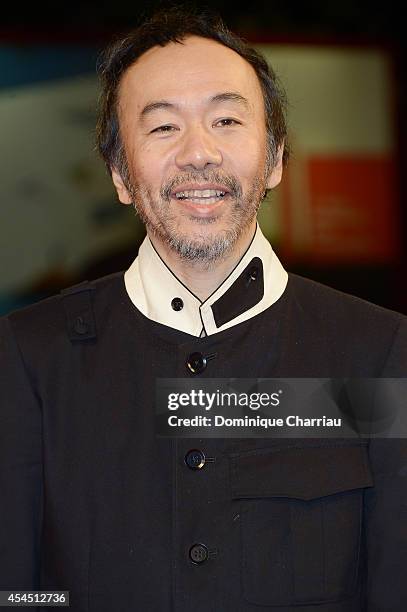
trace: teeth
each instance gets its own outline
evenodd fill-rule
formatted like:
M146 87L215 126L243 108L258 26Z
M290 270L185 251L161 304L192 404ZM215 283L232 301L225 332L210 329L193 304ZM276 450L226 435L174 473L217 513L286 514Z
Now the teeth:
M204 198L223 197L225 194L225 192L220 190L204 189L206 190L189 190L177 193L176 196L178 199L195 198Z

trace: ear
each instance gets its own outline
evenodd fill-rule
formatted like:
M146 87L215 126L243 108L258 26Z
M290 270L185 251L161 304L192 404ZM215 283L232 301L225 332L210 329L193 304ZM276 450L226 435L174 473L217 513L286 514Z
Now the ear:
M282 143L279 148L277 153L277 157L276 164L272 168L268 177L267 182L267 189L272 189L280 183L282 176L283 165L282 161L284 149L284 143Z
M132 200L120 174L114 166L112 169L112 179L117 192L118 197L120 202L127 205L132 204Z

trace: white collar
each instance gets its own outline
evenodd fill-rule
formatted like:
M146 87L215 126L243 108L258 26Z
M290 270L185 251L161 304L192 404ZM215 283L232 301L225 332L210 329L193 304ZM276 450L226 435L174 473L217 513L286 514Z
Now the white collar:
M247 250L233 270L215 291L202 303L171 271L157 253L148 237L142 243L138 255L124 275L126 290L132 302L142 314L154 321L197 337L217 333L257 315L277 301L283 293L289 277L257 224L254 237ZM173 306L182 305L181 309L176 311ZM182 301L174 302L175 297Z

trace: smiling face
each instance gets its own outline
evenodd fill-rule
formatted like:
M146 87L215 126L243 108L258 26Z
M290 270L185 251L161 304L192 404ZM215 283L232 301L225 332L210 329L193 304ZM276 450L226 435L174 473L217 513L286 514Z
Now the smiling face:
M267 139L263 98L260 84L252 67L234 51L212 40L192 36L179 43L170 43L164 47L153 47L141 56L125 73L120 84L118 111L121 136L127 160L128 175L126 182L114 168L112 174L120 201L126 204L134 204L155 244L160 243L185 259L211 262L229 253L254 232L257 211L266 188L273 188L281 179L281 160L270 170L267 161Z

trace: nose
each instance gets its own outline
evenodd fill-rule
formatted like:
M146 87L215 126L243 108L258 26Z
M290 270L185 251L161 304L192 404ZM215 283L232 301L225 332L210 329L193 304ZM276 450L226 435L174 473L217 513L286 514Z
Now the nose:
M189 127L184 134L175 158L176 165L181 169L190 169L201 170L211 166L219 166L222 162L222 155L216 144L215 139L203 126L196 126L194 127Z

